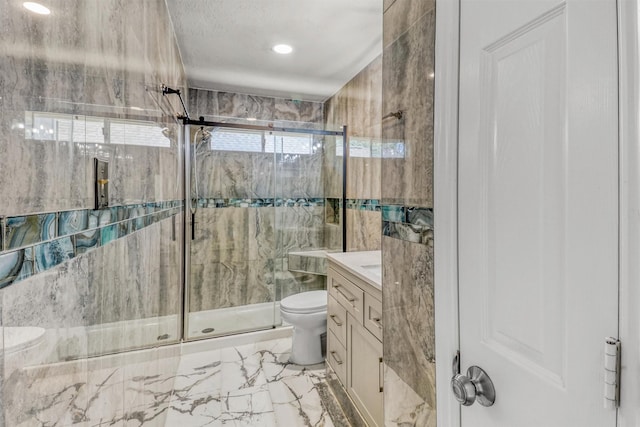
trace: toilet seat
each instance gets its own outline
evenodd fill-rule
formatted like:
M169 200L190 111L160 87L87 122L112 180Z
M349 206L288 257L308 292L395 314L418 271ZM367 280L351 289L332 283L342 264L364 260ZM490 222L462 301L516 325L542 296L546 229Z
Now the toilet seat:
M308 314L319 312L326 311L327 307L327 290L320 290L318 291L310 291L292 295L281 300L280 305L281 310L289 313Z

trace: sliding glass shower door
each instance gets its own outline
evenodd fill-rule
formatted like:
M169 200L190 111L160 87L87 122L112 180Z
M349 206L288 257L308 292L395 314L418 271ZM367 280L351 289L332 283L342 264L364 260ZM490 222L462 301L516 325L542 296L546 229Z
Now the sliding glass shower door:
M265 129L257 126L242 128L237 126L192 127L189 160L191 207L187 206L187 215L191 220L187 231L188 269L186 294L185 339L195 339L272 328L280 326L279 301L287 296L304 291L322 289L326 286L324 275L309 273L289 265L289 255L327 249L327 241L335 242L335 232L339 226L335 220L336 199L325 199L326 171L327 166L323 146L329 137L334 143L337 137L318 134L302 129L298 132ZM326 224L332 221L335 229L332 234Z
M275 323L275 291L273 282L275 250L275 211L273 201L275 194L275 153L265 151L265 132L239 129L215 128L194 129L192 141L196 141L196 155L192 157L192 231L190 249L191 254L188 299L187 339L274 327Z

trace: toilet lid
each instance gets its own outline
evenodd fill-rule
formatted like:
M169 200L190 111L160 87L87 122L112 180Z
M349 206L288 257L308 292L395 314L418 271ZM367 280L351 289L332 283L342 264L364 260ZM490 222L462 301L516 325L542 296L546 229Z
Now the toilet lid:
M319 291L313 291L296 294L285 298L280 302L281 308L282 310L293 313L312 313L326 310L327 304L327 290L321 290Z

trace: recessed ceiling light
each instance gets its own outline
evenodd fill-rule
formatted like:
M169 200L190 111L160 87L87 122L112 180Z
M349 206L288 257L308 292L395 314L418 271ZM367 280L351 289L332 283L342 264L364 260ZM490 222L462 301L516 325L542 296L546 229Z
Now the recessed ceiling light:
M144 109L140 107L134 106L128 107L132 110L137 111L144 111Z
M280 44L273 46L272 50L277 53L282 54L290 54L293 50L293 49L290 45L284 44Z
M51 13L50 9L41 4L33 2L23 2L23 7L32 12L43 15L48 15Z
M245 120L250 121L255 121L258 119L254 117L249 117Z

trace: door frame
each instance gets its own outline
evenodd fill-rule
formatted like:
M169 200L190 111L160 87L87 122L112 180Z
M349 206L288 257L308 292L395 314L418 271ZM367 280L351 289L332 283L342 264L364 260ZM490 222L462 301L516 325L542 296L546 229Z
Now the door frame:
M458 263L458 140L460 0L436 0L435 88L434 103L434 250L437 425L449 427L460 426L461 409L450 390L453 358L459 348ZM640 311L636 309L640 299L640 206L640 31L639 19L640 7L638 0L617 0L618 16L619 88L619 303L619 337L622 342L621 406L618 412L618 427L629 427L640 425L640 408L634 403L640 401L640 382L632 380L640 376L640 365L626 362L640 360Z
M458 221L457 217L458 211L458 116L459 84L459 54L460 0L436 0L435 80L434 97L434 294L435 316L437 425L445 427L460 426L460 406L454 398L450 388L450 382L452 375L452 360L459 348L458 283Z
M640 67L639 19L640 6L637 0L618 0L619 103L619 140L620 148L619 167L620 171L619 192L620 205L619 234L619 333L622 346L621 401L618 413L618 427L632 427L640 424L640 407L636 404L640 398L640 384L637 380L640 374L640 365L628 362L640 360L640 313L637 308L640 297L640 231Z

